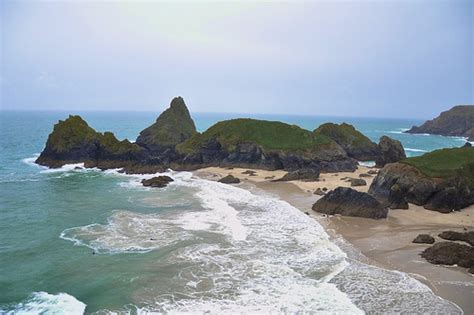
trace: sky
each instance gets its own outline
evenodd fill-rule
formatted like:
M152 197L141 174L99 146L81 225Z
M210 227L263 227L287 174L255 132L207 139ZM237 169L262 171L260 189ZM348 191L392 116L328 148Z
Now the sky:
M431 118L457 104L474 104L474 0L432 0L264 2L218 2L64 1L7 1L0 1L1 62L0 66L1 110L113 110L160 111L167 107L172 97L183 96L191 112L271 113L278 114L418 118Z

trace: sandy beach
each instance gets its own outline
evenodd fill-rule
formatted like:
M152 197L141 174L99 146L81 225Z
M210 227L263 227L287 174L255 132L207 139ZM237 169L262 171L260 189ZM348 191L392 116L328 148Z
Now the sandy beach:
M474 314L474 276L468 273L466 269L453 266L442 266L430 264L418 255L430 245L423 244L413 244L412 240L419 234L424 233L432 235L437 241L441 240L437 236L440 232L448 230L460 231L474 229L474 205L460 211L448 214L444 214L427 210L421 207L410 204L409 210L390 210L387 219L378 220L337 216L326 217L311 210L312 204L321 197L312 193L318 188L331 190L340 186L350 187L347 178L362 178L367 182L366 186L351 187L358 190L366 192L375 176L359 175L368 173L372 168L360 166L355 172L346 172L321 174L319 181L305 182L306 181L275 182L271 180L280 178L287 172L280 170L275 171L255 170L255 174L241 174L249 169L241 168L235 168L229 169L212 167L195 171L196 175L215 180L230 174L241 179L243 188L253 189L257 188L276 195L309 215L323 225L337 244L347 252L352 249L345 248L349 242L362 254L362 259L366 262L383 268L402 271L411 275L426 284L438 295L456 304L462 308L465 314Z

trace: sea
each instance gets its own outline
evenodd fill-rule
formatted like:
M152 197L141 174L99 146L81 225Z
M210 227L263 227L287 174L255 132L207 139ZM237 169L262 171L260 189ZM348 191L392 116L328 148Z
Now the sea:
M34 163L55 123L68 117L68 112L2 111L0 119L0 314L182 314L215 314L322 313L326 314L409 313L459 314L462 310L454 304L437 296L426 286L408 274L369 265L333 240L319 223L277 196L261 190L223 184L198 177L189 172L165 172L175 179L167 188L157 189L141 187L140 180L153 175L125 175L113 170L84 169L81 164L65 166L59 169L48 169ZM458 147L465 143L465 139L424 134L414 135L402 133L422 120L336 117L205 113L191 113L199 131L203 131L219 120L242 117L282 121L312 130L325 122L348 122L376 142L383 134L402 141L408 156L416 156L439 148ZM112 131L120 139L135 140L140 131L154 122L159 113L147 112L73 112L80 115L97 131Z

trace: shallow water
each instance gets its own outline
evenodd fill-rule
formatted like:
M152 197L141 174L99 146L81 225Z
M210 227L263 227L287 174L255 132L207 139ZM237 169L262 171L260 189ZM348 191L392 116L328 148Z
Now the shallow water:
M73 165L57 170L50 170L33 164L34 154L40 152L54 123L66 117L64 113L27 113L1 112L0 215L0 309L14 313L27 312L71 313L120 311L129 312L151 311L166 312L235 312L239 313L312 311L348 313L389 311L398 312L432 311L455 314L460 309L434 295L426 286L402 273L386 271L346 258L347 254L331 241L322 227L297 209L271 195L257 191L250 192L240 188L193 177L191 173L170 173L176 181L164 189L143 188L139 183L143 176L125 176L116 172L78 169ZM445 137L401 134L402 130L420 122L388 120L265 116L260 118L284 120L312 130L322 121L346 121L352 123L374 140L384 134L400 139L409 149L406 153L415 155L438 148L463 145L463 139ZM100 131L111 130L120 137L134 139L140 130L152 122L156 116L149 113L82 113L90 125ZM214 122L234 115L200 114L194 116L198 127L201 131Z

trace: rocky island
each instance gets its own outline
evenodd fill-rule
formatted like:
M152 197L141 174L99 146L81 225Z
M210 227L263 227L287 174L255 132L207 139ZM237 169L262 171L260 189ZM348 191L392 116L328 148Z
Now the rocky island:
M455 136L466 137L470 141L474 141L474 105L458 105L447 111L441 113L439 116L432 120L427 121L420 126L414 126L409 130L405 132L415 134L424 133L448 136Z

